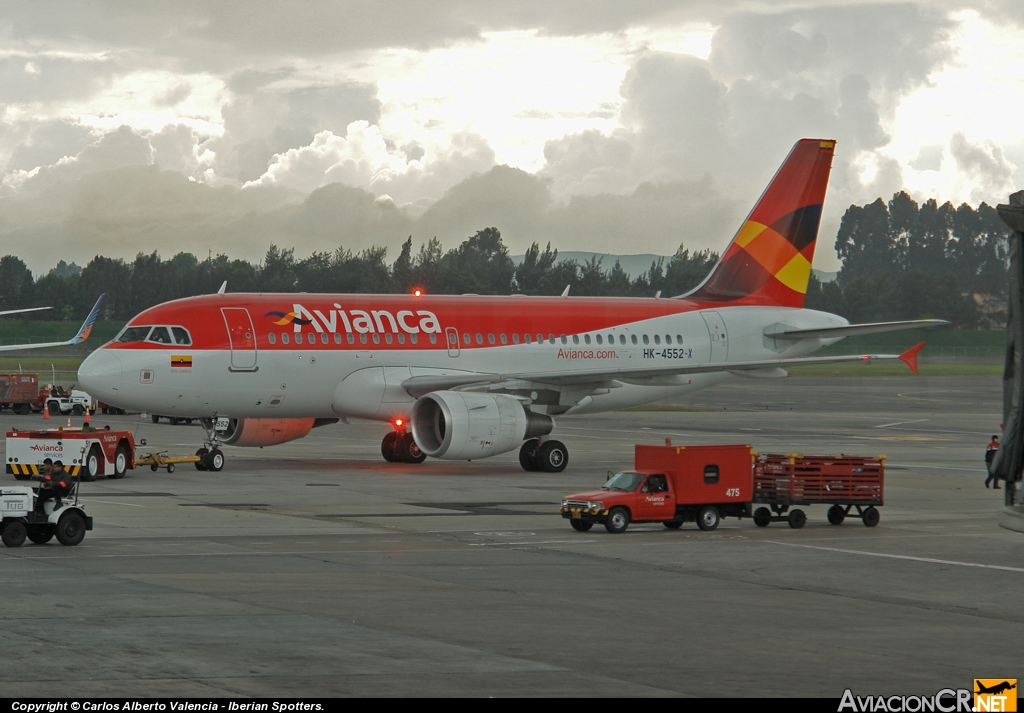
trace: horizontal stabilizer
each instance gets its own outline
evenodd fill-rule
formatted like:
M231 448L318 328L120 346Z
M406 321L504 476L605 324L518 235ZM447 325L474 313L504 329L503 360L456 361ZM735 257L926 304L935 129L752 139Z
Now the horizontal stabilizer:
M47 307L25 308L8 310L4 311L0 311L0 316L4 316L14 314L18 314L37 311L53 309L47 305Z
M84 343L88 338L97 319L106 294L101 294L88 316L76 335L67 341L43 343L37 343L0 346L0 351L12 351L53 347L68 346L75 346Z
M764 333L766 337L777 339L839 338L858 335L947 326L950 322L938 319L919 320L871 323L831 327L807 329L774 329Z

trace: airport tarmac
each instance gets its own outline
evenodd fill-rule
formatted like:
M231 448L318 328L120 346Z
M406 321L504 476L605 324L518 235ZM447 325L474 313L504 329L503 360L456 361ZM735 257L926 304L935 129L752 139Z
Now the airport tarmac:
M973 678L1024 677L1024 537L995 525L1002 492L984 489L983 449L1002 418L999 377L741 379L695 395L688 410L620 413L557 420L556 434L570 449L570 467L562 474L523 473L514 453L475 463L386 464L379 455L382 424L356 423L317 428L307 439L265 450L229 448L223 473L130 471L127 478L82 484L83 497L97 525L80 546L0 547L0 632L6 651L0 685L5 696L580 696L823 696L934 693L941 688L970 687ZM562 495L603 484L607 471L631 466L633 443L663 443L667 436L676 444L748 442L761 452L887 454L886 502L876 529L852 519L837 527L827 524L824 506L811 506L803 530L728 519L714 532L635 524L623 535L575 532L556 514ZM153 425L138 416L97 417L96 424L135 428L150 450L195 451L203 434L197 426ZM6 415L4 428L42 426L41 418Z

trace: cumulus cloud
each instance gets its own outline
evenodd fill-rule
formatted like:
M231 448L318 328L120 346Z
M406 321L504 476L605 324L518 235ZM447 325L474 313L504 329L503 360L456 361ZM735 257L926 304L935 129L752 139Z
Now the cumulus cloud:
M979 201L992 196L1008 193L1013 187L1010 179L1017 168L1005 158L1001 149L991 141L971 143L962 131L955 133L950 142L950 152L959 170L977 184L971 193L972 200Z

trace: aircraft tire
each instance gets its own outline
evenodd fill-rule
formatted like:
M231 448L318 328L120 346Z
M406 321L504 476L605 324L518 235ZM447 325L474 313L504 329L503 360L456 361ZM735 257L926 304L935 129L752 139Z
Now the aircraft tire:
M223 468L225 459L223 453L218 448L214 448L205 456L205 462L207 470L214 472L220 472Z
M862 516L862 520L865 526L870 527L875 527L878 523L880 519L880 514L876 507L867 507Z
M396 446L398 435L396 432L392 431L386 435L382 441L381 448L382 455L387 462L399 462Z
M208 452L208 451L205 447L197 450L195 455L199 456L200 460L194 463L196 469L200 471L206 471L207 467L205 463L205 458Z
M519 453L519 461L522 468L528 472L535 472L540 470L537 460L537 444L534 438L523 443Z
M718 510L715 506L707 505L700 508L697 519L698 526L701 530L708 531L714 530L718 527L721 518Z
M399 445L398 450L403 462L415 464L422 463L426 458L426 454L419 448L414 439L411 432L408 432L398 441Z
M543 443L537 451L537 461L541 471L551 473L564 471L568 463L568 451L564 444L556 440L551 440Z

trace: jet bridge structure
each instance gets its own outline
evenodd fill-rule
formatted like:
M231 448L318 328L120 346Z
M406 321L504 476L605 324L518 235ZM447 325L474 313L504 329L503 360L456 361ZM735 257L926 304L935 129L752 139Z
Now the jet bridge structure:
M1024 488L1021 481L1024 470L1024 190L1010 195L1008 204L996 206L999 215L1012 231L1009 238L1008 301L1007 345L1003 381L1004 404L1003 436L991 469L998 479L1005 480L1005 503L998 513L998 522L1002 527L1024 533Z

